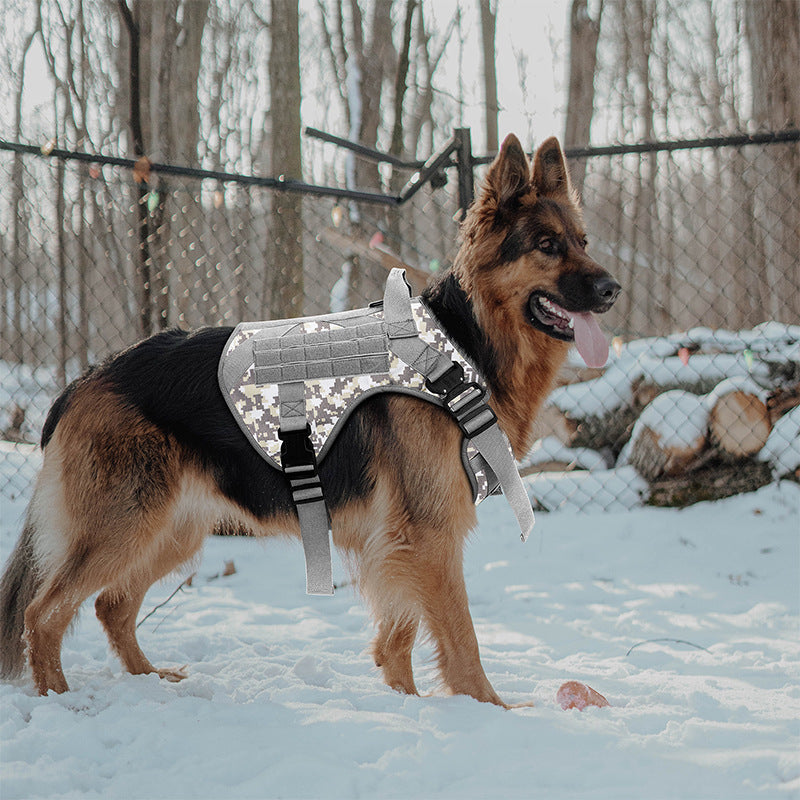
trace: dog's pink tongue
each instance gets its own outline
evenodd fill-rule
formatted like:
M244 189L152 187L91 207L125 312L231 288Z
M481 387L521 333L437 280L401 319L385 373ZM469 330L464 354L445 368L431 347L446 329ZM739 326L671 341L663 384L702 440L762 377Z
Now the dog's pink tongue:
M604 366L608 357L609 350L607 341L591 312L573 313L573 320L575 343L579 353L589 367L598 368Z

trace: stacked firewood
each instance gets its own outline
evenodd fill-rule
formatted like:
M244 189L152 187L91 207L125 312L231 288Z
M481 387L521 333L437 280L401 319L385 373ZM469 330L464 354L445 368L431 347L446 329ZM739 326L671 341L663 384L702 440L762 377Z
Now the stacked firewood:
M659 339L639 340L624 345L615 341L615 355L602 373L573 374L566 384L554 391L540 417L538 433L548 445L538 442L521 471L594 469L585 456L588 451L602 458L607 469L632 468L649 483L648 502L660 505L681 505L756 489L778 476L800 480L800 327L771 323L738 334L700 329ZM555 439L565 448L555 458Z

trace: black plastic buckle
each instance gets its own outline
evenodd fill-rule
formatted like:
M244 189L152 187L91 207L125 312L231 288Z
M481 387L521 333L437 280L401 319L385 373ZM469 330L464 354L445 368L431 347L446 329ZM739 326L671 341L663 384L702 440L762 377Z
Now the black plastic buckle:
M278 435L281 442L281 461L282 471L288 480L293 501L295 506L324 500L323 492L318 473L316 457L310 437L311 429L307 422L305 429L294 431L278 431Z
M317 475L316 457L310 437L311 429L307 422L305 429L293 431L278 431L278 436L282 443L280 451L282 471L287 474L293 474L302 473L306 475Z
M465 437L469 439L480 434L496 423L497 417L489 406L484 402L486 394L485 389L476 383L465 381L464 370L460 363L454 361L444 374L434 381L426 379L426 387L432 392L443 396L444 402Z
M461 365L457 362L453 362L444 374L435 380L426 379L425 384L430 391L436 394L443 395L447 395L458 387L465 384L464 377L464 371Z
M497 418L493 411L485 402L486 390L475 382L462 382L447 393L444 399L447 406L463 434L468 439L478 435L486 430L496 423Z

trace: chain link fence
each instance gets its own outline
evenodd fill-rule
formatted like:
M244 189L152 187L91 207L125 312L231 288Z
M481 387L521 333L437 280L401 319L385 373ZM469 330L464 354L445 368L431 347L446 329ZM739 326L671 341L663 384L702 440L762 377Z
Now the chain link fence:
M607 369L590 372L571 359L538 424L539 439L521 465L535 503L542 508L628 508L646 502L678 505L757 487L779 476L797 477L800 422L800 133L789 132L569 152L571 167L581 191L592 254L622 283L625 293L601 322L613 344ZM439 152L424 167L339 148L319 137L306 141L305 159L330 165L332 179L346 172L344 159L368 156L375 169L375 191L350 193L337 189L67 153L0 142L0 178L6 189L0 200L0 447L18 457L34 447L50 404L63 386L93 363L156 330L169 326L194 327L319 313L364 305L381 295L388 268L399 260L407 265L417 291L436 272L447 269L456 254L458 213L488 158L471 158L466 137ZM0 472L0 498L29 490L29 469Z

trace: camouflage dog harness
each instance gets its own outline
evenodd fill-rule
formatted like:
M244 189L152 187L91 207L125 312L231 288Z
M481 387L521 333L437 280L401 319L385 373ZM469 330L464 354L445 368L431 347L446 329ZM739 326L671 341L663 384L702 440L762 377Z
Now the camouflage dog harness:
M223 350L218 373L223 396L241 429L262 457L287 478L300 522L306 563L307 591L311 594L333 594L330 552L330 521L317 469L350 414L365 399L378 392L406 393L446 408L463 433L462 460L477 503L500 488L507 497L519 522L523 542L534 524L533 511L521 480L508 442L488 404L486 384L475 368L457 349L420 298L412 298L403 270L391 270L383 301L363 309L304 318L238 324Z

